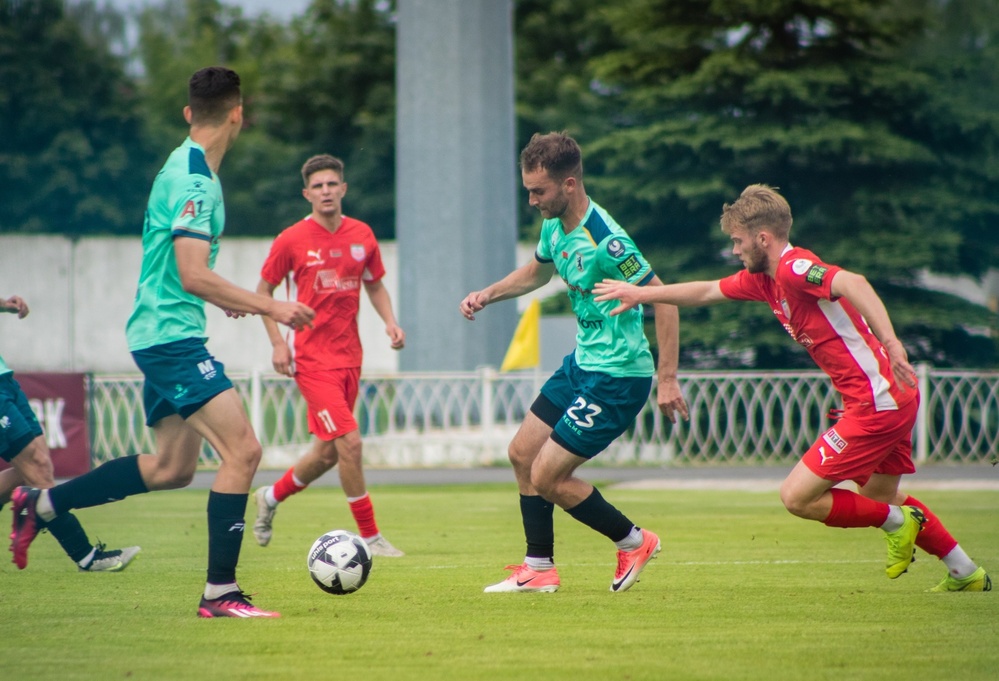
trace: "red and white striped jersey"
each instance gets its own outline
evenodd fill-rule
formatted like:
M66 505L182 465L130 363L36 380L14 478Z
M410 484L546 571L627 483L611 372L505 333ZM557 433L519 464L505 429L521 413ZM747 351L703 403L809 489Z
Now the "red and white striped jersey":
M916 390L904 390L895 383L887 352L856 308L845 299L834 297L831 292L832 279L843 268L822 262L813 252L788 245L781 255L775 278L765 273L750 273L745 269L720 281L721 292L729 299L762 301L768 304L777 318L795 341L804 347L816 363L831 379L847 410L880 411L895 410L916 396Z

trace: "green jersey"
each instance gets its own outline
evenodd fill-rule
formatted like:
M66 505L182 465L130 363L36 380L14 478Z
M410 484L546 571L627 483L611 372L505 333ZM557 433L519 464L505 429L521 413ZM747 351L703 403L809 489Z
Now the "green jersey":
M0 356L0 376L10 373L12 373L12 371L5 362L2 356Z
M204 149L188 137L182 145L173 151L154 181L148 201L143 230L143 259L133 312L126 325L126 338L131 351L195 337L203 338L206 334L205 301L183 290L173 248L173 239L186 237L202 239L210 243L209 267L214 267L225 219L223 196L220 180L207 164Z
M568 288L568 293L577 322L575 358L578 365L585 370L621 377L649 377L656 372L643 326L643 315L639 306L618 316L611 316L609 312L619 304L615 301L596 303L592 292L593 284L608 277L644 285L654 277L654 272L626 233L603 208L591 200L588 209L579 225L566 235L560 218L544 220L535 258L541 263L553 263Z

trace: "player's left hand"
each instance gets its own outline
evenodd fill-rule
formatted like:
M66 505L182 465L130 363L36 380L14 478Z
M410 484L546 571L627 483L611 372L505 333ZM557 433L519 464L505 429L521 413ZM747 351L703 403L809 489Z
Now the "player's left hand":
M660 410L672 423L676 424L676 415L678 414L685 420L689 420L689 410L676 377L665 378L658 381L657 396L657 403Z
M405 344L405 332L396 324L390 324L392 325L387 325L385 330L391 341L391 348L395 350L402 350Z
M222 308L228 318L238 319L246 316L247 312L238 311L225 308Z
M17 314L19 319L22 319L29 314L29 309L27 303L20 297L15 295L5 300L0 299L0 311L15 313Z

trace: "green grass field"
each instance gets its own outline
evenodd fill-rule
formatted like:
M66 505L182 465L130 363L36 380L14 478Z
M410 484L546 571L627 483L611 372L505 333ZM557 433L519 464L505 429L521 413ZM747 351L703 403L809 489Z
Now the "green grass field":
M618 595L607 591L614 568L613 545L562 513L556 512L556 555L563 586L556 594L482 594L482 587L504 577L503 565L522 561L523 541L515 489L511 484L443 487L374 487L372 492L383 531L409 555L400 559L377 559L365 588L350 596L328 596L312 584L303 563L313 540L329 528L354 528L341 493L337 488L315 488L281 506L271 547L259 548L247 530L239 574L242 585L262 608L281 611L280 620L201 620L195 616L206 560L205 490L157 493L78 513L91 534L113 545L141 544L139 560L121 574L79 574L48 534L33 543L28 569L19 572L7 559L0 567L0 677L7 679L262 679L347 678L368 680L581 679L851 679L995 679L999 665L999 593L926 594L944 575L943 565L921 553L909 573L892 582L883 575L884 542L877 530L839 530L796 519L784 512L775 493L623 490L605 486L604 495L634 520L659 532L665 548L632 590ZM970 554L999 578L999 493L926 491L917 495L935 509ZM9 507L0 516L5 527L10 521Z

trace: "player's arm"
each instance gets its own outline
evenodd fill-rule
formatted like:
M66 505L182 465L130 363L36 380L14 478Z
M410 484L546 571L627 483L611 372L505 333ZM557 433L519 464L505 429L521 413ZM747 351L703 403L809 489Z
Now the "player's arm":
M874 334L885 347L895 378L903 385L914 387L916 383L915 370L908 361L906 350L896 335L884 303L864 276L845 270L841 270L835 273L830 286L832 296L844 298L851 303L863 317Z
M262 314L261 318L272 347L272 365L275 371L280 374L290 376L294 375L292 367L292 352L277 323L270 317ZM255 291L260 295L272 298L276 285L261 278Z
M650 284L645 286L637 286L619 280L607 279L594 285L595 300L599 302L617 300L622 304L610 312L613 317L640 304L655 304L659 303L683 307L703 306L723 302L728 300L722 293L718 280L687 282L665 285Z
M405 333L398 324L395 317L389 292L380 279L373 282L364 282L365 290L372 305L385 325L385 332L389 336L392 349L398 350L404 348L405 338Z
M550 281L555 269L554 263L548 262L541 262L534 258L528 263L512 272L502 279L479 291L472 292L460 303L459 310L466 319L474 320L474 314L489 304L517 297L537 289Z
M18 314L18 319L22 319L28 315L29 311L27 303L20 297L16 295L6 299L0 299L0 312L6 312Z
M677 307L671 304L657 303L653 305L655 317L655 328L659 352L657 372L657 403L660 410L672 423L676 423L676 413L680 414L685 421L689 419L688 407L682 394L677 377L679 352L679 312ZM661 280L655 275L647 286L662 286Z
M223 309L238 312L267 315L280 323L299 328L308 325L314 317L314 311L302 304L281 302L237 286L214 272L208 266L210 247L209 241L198 238L178 236L172 241L182 287L187 292Z

